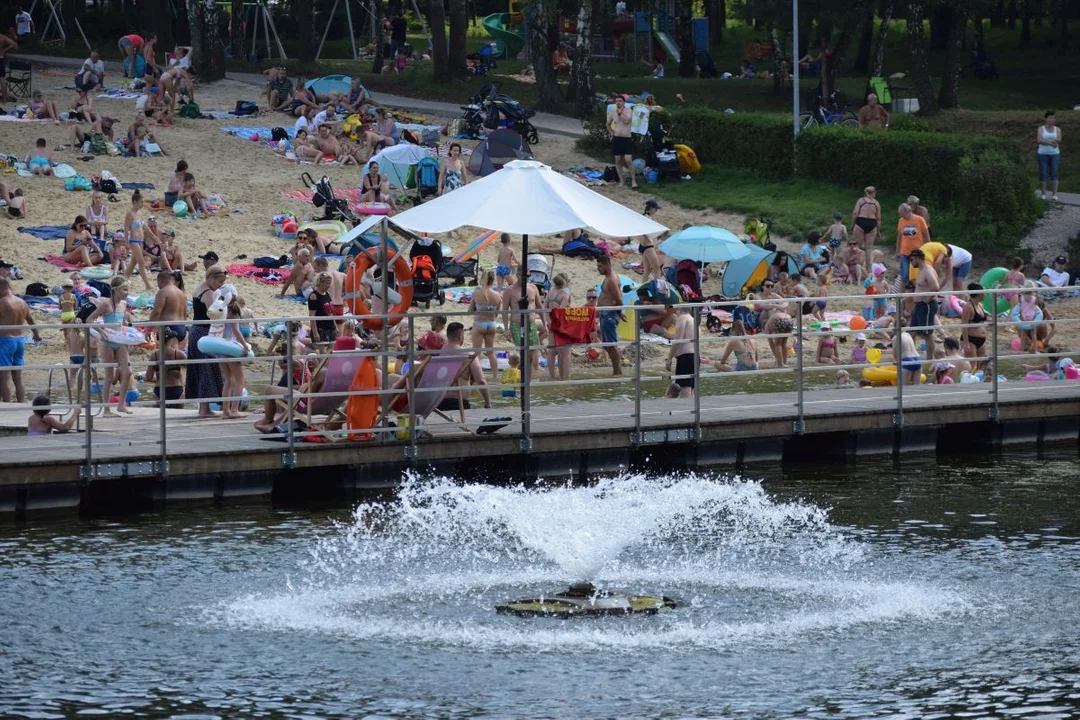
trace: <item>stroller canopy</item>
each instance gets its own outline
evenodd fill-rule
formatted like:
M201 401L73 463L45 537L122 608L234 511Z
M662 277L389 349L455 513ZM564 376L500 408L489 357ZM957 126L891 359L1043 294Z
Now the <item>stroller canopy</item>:
M738 297L762 282L766 276L769 267L775 259L777 252L766 250L756 246L746 245L751 253L746 256L728 263L724 271L722 279L722 292L725 297L733 298ZM797 275L801 269L800 265L789 253L787 265L782 271Z
M410 168L416 165L421 160L430 156L426 148L408 143L400 143L384 149L371 158L362 170L362 177L367 174L371 162L378 162L380 173L386 174L391 185L398 188L405 188L409 175Z
M469 173L475 177L481 177L486 176L500 169L507 163L516 159L532 159L532 154L528 144L520 134L508 128L502 128L495 131L477 145L469 159L468 167Z

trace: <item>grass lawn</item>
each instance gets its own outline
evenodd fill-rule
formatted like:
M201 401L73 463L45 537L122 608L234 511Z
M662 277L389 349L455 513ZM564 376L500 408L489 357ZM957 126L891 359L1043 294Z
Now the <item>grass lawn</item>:
M843 213L845 223L850 225L850 213L862 192L831 184L801 180L774 182L763 180L747 172L727 170L713 166L707 166L690 181L670 181L660 186L646 186L645 192L666 201L694 209L711 209L768 218L773 234L789 236L798 241L812 231L825 232L835 210ZM1015 251L970 234L966 223L957 215L950 212L936 212L930 207L933 230L938 239L964 247L980 255L981 259L996 258ZM885 194L878 197L882 206L885 231L884 238L879 237L879 246L888 256L895 246L895 209L907 198Z

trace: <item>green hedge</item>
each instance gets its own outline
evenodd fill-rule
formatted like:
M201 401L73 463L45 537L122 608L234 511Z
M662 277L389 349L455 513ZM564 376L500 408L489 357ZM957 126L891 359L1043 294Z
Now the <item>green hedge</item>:
M775 114L729 113L703 108L689 108L672 111L669 131L675 141L691 146L702 163L715 163L723 167L748 170L763 178L775 180L792 178L794 154L791 120Z

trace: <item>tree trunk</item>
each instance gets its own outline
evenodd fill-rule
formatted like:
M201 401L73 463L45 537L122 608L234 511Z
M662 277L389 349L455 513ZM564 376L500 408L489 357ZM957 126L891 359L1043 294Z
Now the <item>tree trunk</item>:
M379 20L376 20L375 44L375 54L373 59L372 70L373 74L381 74L385 60L384 51L388 40L384 24L381 20L385 15L384 5L382 0L375 0L373 7L374 11L373 16Z
M296 25L298 43L297 50L300 62L314 62L316 52L314 16L312 2L296 2L297 21Z
M1062 53L1067 52L1071 38L1068 26L1068 9L1066 4L1066 0L1059 0L1057 4L1057 21L1060 26L1060 44Z
M964 40L966 35L967 9L963 2L955 2L950 11L951 15L949 27L949 35L946 50L946 60L939 97L939 106L944 109L959 108L958 89L962 68Z
M449 0L448 5L449 36L448 59L450 74L452 78L460 78L466 76L467 64L466 38L468 27L465 0Z
M225 75L225 68L223 48L219 40L218 15L215 0L187 0L187 12L189 21L193 59L192 63L199 78L204 81L222 80Z
M1021 33L1019 45L1020 49L1028 49L1032 46L1031 27L1031 18L1030 1L1024 1L1021 22Z
M448 54L444 8L441 0L429 0L427 10L427 18L431 34L431 61L433 69L434 79L438 82L448 82L450 78L449 67L447 59Z
M63 25L63 31L65 35L65 44L69 47L74 47L77 43L81 43L81 38L75 25L76 0L63 0L59 12Z
M245 43L245 25L246 9L244 6L244 0L231 0L230 38L229 42L233 59L242 61L246 60ZM293 3L294 7L297 3Z
M1008 0L1008 4L1005 11L1006 27L1011 30L1016 28L1017 10L1017 0Z
M885 55L889 25L892 19L894 4L894 0L885 0L882 6L881 13L881 23L878 35L876 50L868 77L881 77L883 72L883 66Z
M582 119L592 118L595 108L595 84L591 64L591 48L594 7L591 2L582 2L578 12L573 62L570 85L572 98L575 104L575 115Z
M835 88L836 78L852 42L857 25L861 18L864 2L868 2L872 10L872 0L856 0L852 4L849 12L845 14L841 20L839 34L836 41L832 46L831 57L823 50L821 55L822 59L822 70L823 98L829 98Z
M693 0L680 0L678 7L679 12L677 29L679 34L677 40L680 52L679 76L685 78L692 78L696 76L696 56L694 43L692 19L693 15Z
M710 44L718 44L722 42L723 30L723 16L722 12L723 0L705 0L704 5L705 16L708 20L709 36Z
M972 19L975 31L975 49L981 56L985 51L985 32L984 19L981 14L982 10L976 10L976 15Z
M911 0L908 5L907 26L907 35L908 49L912 64L912 76L920 108L920 114L934 114L937 109L924 40L923 24L924 16L924 6L922 0Z
M858 73L865 74L869 68L873 37L875 12L874 11L874 4L871 2L865 7L860 34L858 49L853 68L853 72Z
M930 36L930 50L946 50L950 34L950 23L952 15L951 6L963 0L953 0L949 4L933 5L929 14Z
M549 40L549 29L551 22L549 15L554 9L549 4L550 0L530 0L526 5L526 10L532 19L528 23L528 38L538 96L537 109L547 111L557 110L562 101L562 96L551 61L553 50Z
M779 94L782 90L780 66L784 58L784 54L780 41L778 27L774 24L770 24L768 31L768 36L773 53L774 65L774 70L772 74L774 94ZM792 62L797 63L799 58L793 58Z
M1005 28L1005 9L1004 0L996 0L991 7L989 19L991 28Z
M177 4L177 15L175 19L175 36L177 44L193 46L191 40L190 17L187 7L187 0Z

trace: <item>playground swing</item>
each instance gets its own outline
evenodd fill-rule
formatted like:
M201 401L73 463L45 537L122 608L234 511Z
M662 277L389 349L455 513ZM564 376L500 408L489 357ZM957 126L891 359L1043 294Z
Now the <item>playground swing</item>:
M357 49L356 40L356 34L353 23L350 0L344 0L344 6L353 60L357 60L360 56ZM331 10L315 56L317 62L320 58L331 27L334 22L338 7L342 0L335 0ZM417 4L416 0L411 0L412 8L421 25L424 35L428 42L428 53L432 51L433 47L431 36L426 21ZM362 0L355 0L360 7L365 11L370 18L369 28L371 41L374 41L376 36L376 25L378 18L375 13L374 9L365 4Z
M288 59L272 16L263 0L242 3L245 9L242 22L245 34L250 24L251 32L251 38L250 51L247 58L249 62L255 63L259 61L258 49L259 41L259 26L261 18L267 59L274 57L275 47L280 60ZM218 7L228 7L231 13L231 2L217 2ZM230 15L230 22L237 22L236 18ZM230 46L229 50L230 56L232 51Z

